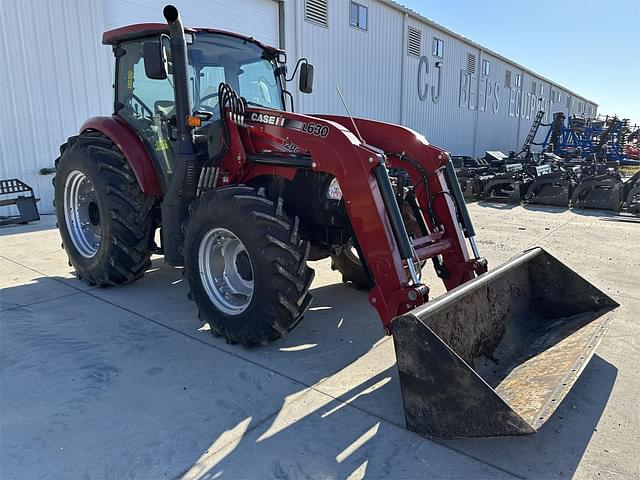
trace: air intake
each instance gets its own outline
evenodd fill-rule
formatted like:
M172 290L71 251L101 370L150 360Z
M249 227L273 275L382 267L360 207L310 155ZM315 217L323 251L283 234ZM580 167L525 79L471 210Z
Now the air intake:
M328 28L328 0L305 0L305 20L309 22L323 26Z
M476 72L476 56L472 54L468 53L467 56L467 73L470 74L475 74Z
M505 73L505 77L504 84L505 88L511 88L512 84L512 74L511 70L506 70Z
M408 27L408 38L407 51L409 55L417 56L421 56L422 32L417 29L412 27Z

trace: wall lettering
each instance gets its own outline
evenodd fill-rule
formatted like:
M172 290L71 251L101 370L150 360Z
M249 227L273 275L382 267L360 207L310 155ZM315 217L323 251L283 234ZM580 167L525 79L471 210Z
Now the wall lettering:
M430 96L433 103L438 103L440 99L441 85L441 81L442 77L441 73L442 67L442 62L438 61L434 64L437 71L436 80L435 84L429 88L428 77L430 69L430 66L428 57L423 55L420 58L418 66L418 73L417 82L418 96L421 102L426 101L430 92Z
M477 75L468 73L464 68L460 72L459 107L471 110L478 110L484 112L491 111L494 115L499 112L500 103L499 98L500 86L498 82L493 82L489 77L481 76L479 80Z
M428 58L424 55L420 57L418 68L418 96L420 100L424 102L426 100L428 91L428 84L427 79L429 71L429 65Z

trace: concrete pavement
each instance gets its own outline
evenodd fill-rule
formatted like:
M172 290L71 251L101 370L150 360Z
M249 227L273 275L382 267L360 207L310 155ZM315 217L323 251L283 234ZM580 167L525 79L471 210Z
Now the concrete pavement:
M532 437L433 441L405 431L392 339L383 336L380 324L364 293L341 284L327 261L315 262L314 301L304 320L289 336L268 347L246 350L213 337L197 320L195 305L187 300L180 270L166 267L158 257L144 279L124 288L94 289L74 279L50 215L29 226L3 228L0 232L0 339L2 358L0 378L0 478L364 478L640 478L640 317L640 225L603 212L474 204L470 206L484 255L494 267L530 245L540 245L621 303L612 327L576 385L541 431ZM425 269L434 296L444 291L429 269Z

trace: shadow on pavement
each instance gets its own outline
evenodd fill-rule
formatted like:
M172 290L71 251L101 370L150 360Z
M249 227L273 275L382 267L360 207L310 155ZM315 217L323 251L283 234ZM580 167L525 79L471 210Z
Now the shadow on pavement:
M609 399L617 376L617 368L596 354L594 355L575 385L548 422L536 433L530 436L516 437L460 439L441 441L442 444L486 462L527 478L570 478L575 471L588 446Z
M13 224L0 226L0 236L8 236L18 234L37 232L56 228L55 225L55 215L49 214L41 214L41 220L30 222L27 224Z
M570 207L564 207L548 205L530 204L526 203L522 203L521 206L525 209L530 211L550 213L557 214L566 212Z
M377 319L363 313L370 309L365 294L342 285L328 285L312 290L317 302L293 334L269 346L247 351L197 330L195 318L170 314L147 318L136 312L123 299L134 301L145 292L158 302L176 292L188 306L184 285L173 280L180 273L156 262L146 277L130 287L99 290L114 296L105 303L93 293L73 293L81 296L71 312L63 309L65 297L0 312L0 337L11 344L2 347L3 385L8 379L14 393L2 403L4 450L17 437L37 445L45 464L60 444L47 439L61 421L74 423L84 437L99 439L94 448L68 447L69 461L83 463L98 476L134 452L137 459L128 470L114 470L117 476L156 474L201 478L276 478L369 476L373 478L508 477L507 472L520 476L542 478L570 477L580 461L609 398L617 373L615 367L596 355L549 422L534 436L428 441L402 430L402 405L394 362L385 365L381 354L392 345L383 341ZM44 288L57 277L46 277L3 289L0 295L11 298L34 298L32 291ZM17 399L30 398L41 389L55 395L32 416ZM74 389L55 388L60 374L85 383L82 397L74 397ZM176 380L188 384L190 400L180 400L182 392L173 388ZM5 473L26 472L23 465L10 467L4 454ZM94 423L93 416L115 414L107 423ZM59 364L55 374L46 374L48 363ZM128 372L132 383L124 384L116 378ZM150 383L151 372L165 372ZM55 473L58 460L46 467ZM471 459L500 468L496 471ZM124 409L128 415L121 417L114 413ZM78 470L58 471L63 476ZM152 366L144 372L150 355ZM24 370L25 379L15 381ZM338 297L347 303L333 303Z
M498 210L511 210L521 205L519 204L505 203L480 200L481 201L474 202L479 206L485 208L490 208Z

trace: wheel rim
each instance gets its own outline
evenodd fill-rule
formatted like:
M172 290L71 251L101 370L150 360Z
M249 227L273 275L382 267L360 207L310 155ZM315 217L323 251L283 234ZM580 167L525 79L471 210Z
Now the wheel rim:
M64 189L64 205L67 230L76 249L83 257L90 258L94 256L99 248L102 236L101 213L98 204L94 186L87 176L79 170L74 170L66 178Z
M253 297L254 285L254 275L252 263L245 246L237 236L225 228L213 228L206 234L200 244L198 257L199 263L199 271L202 283L209 298L216 308L229 315L238 315L247 309Z

